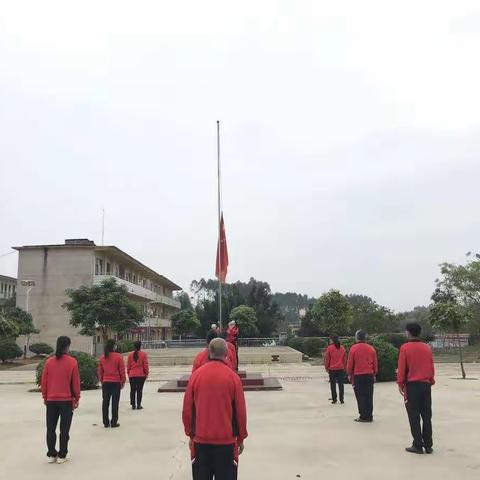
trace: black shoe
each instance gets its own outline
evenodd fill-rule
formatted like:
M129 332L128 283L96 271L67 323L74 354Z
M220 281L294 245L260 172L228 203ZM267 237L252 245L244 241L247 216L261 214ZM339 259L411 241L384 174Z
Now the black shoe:
M344 400L343 399L339 401L341 402L339 403L344 404Z
M137 408L137 407L133 405L131 406L132 410L138 409Z
M112 423L111 428L116 428L120 427L120 424L118 423L114 424L113 425Z
M409 447L405 448L405 451L411 453L418 454L422 454L424 453L422 448L418 448L414 446Z
M103 428L110 428L110 425L108 424L103 426L105 427Z
M333 400L332 399L331 404L336 404L337 402L337 400Z
M142 406L138 406L137 409L137 410L141 410L144 408Z
M367 419L359 417L359 418L354 419L355 422L364 423L369 423L373 422L373 419Z
M432 454L433 452L433 448L431 447L425 447L425 453L428 454Z

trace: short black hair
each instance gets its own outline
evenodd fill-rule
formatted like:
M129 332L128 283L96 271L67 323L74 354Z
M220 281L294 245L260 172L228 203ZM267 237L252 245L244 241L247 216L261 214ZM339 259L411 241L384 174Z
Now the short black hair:
M413 337L419 337L422 329L420 325L418 323L412 322L410 323L408 323L405 328Z
M355 336L358 341L363 342L366 340L366 336L367 336L366 332L363 330L361 329L357 331Z
M209 330L207 334L206 339L207 344L211 344L209 343L214 339L218 337L218 333L215 330L211 329L213 330Z

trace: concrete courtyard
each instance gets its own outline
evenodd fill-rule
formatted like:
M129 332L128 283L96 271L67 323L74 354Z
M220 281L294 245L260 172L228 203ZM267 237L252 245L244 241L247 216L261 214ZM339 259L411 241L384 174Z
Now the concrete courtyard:
M393 383L377 384L375 394L375 422L371 424L357 424L353 422L356 412L354 397L350 386L346 386L346 405L330 405L327 379L322 368L304 364L271 366L252 365L249 370L280 377L285 390L278 392L248 392L249 433L244 454L240 460L239 478L251 480L304 479L314 480L326 478L366 480L383 479L442 479L479 479L480 472L480 380L458 380L458 366L449 364L437 365L437 384L434 388L434 454L418 456L406 454L403 450L411 441L402 399ZM100 415L101 391L83 392L80 408L75 415L71 431L69 462L63 465L49 465L45 456L44 408L39 394L27 392L33 385L33 371L27 369L0 371L0 480L51 480L69 478L77 480L94 480L106 478L145 480L182 480L191 478L188 449L181 422L182 394L158 394L156 390L160 382L188 372L186 367L154 367L151 381L146 385L143 411L130 411L128 403L128 387L123 391L120 410L120 429L103 429ZM467 369L469 376L480 377L480 364L469 364Z

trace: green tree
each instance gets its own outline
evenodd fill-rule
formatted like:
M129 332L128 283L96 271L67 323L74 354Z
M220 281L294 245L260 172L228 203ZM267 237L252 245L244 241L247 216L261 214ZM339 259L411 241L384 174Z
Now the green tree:
M192 309L193 307L189 296L187 292L183 291L176 295L176 299L180 302L181 306L181 310Z
M259 332L256 313L254 309L246 305L241 305L234 308L230 313L229 319L235 321L239 327L241 336L246 337L255 337Z
M0 313L0 339L15 339L19 334L20 330L17 324L5 316L4 314Z
M25 311L18 307L10 306L5 308L4 315L11 321L16 324L19 330L18 336L19 335L25 336L25 343L27 350L29 347L31 335L39 333L39 331L35 328L31 314ZM24 353L24 357L26 357L26 350Z
M464 380L466 376L463 361L463 353L459 334L465 326L468 320L470 314L468 310L459 304L456 297L453 293L437 288L432 295L433 304L430 309L430 321L433 326L446 333L456 333L458 344L461 370Z
M352 308L346 297L337 290L332 289L328 292L323 294L317 300L313 306L312 314L314 323L322 335L330 335L332 334L343 335L347 334L351 330Z
M300 328L298 334L302 337L316 337L321 335L317 322L315 322L313 312L313 305L308 309L306 311L305 316L301 319L301 323Z
M128 296L128 291L126 287L117 283L113 277L102 281L99 285L83 286L75 290L66 290L70 300L62 306L71 313L71 325L80 329L80 334L92 336L96 333L97 328L100 330L103 342L107 341L110 332L125 333L138 326L143 319L140 309Z
M429 341L434 339L434 334L432 326L430 320L430 307L421 306L417 306L412 310L399 313L396 314L398 326L399 331L403 332L407 323L417 323L421 326L422 330L421 336L425 341Z
M179 335L180 338L193 332L201 325L194 310L192 309L186 309L180 311L173 315L171 319L172 323L173 330L175 334Z
M468 309L470 315L466 327L467 331L473 334L480 334L480 254L473 254L470 252L466 254L467 260L466 265L459 265L451 263L444 263L440 265L441 273L441 278L436 280L437 287L445 291L451 292L456 298L458 303L462 306Z
M299 312L303 309L307 310L315 302L315 298L309 298L308 296L292 292L285 293L273 293L273 301L275 301L279 308L280 313L284 316L287 323L290 324L299 324Z
M380 305L367 296L355 294L345 296L352 307L352 317L351 328L352 332L361 329L365 330L370 333L384 333L398 331L398 320L394 313L386 307Z
M256 335L270 336L282 328L284 318L278 306L274 300L269 284L251 278L248 283L238 281L232 284L222 284L222 298L223 326L233 309L242 305L247 305L254 309L257 319ZM219 323L219 313L218 280L202 280L191 282L191 288L197 300L195 310L202 326L197 334L204 336L212 323Z

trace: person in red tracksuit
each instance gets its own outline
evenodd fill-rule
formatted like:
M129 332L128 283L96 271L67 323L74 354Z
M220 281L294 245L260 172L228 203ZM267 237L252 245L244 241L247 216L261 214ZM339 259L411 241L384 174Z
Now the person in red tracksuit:
M120 426L118 422L118 412L120 397L120 393L124 386L126 380L125 367L122 355L116 352L116 344L115 340L109 339L106 343L104 350L104 355L100 358L98 366L98 376L99 380L102 384L102 395L103 399L102 406L102 414L104 427L116 428ZM109 414L110 402L112 405L112 416L110 421Z
M228 328L226 332L227 336L226 340L234 346L236 355L236 370L238 370L239 360L238 352L239 348L238 341L239 335L240 333L239 328L234 320L233 320L228 323Z
M350 349L347 364L347 372L353 387L357 401L359 413L359 417L354 421L361 422L373 422L373 398L375 378L378 372L378 363L376 351L372 346L366 343L366 332L359 329L356 333L356 343Z
M338 336L333 336L330 338L331 343L326 350L324 361L325 368L329 375L330 385L331 386L332 404L337 404L337 397L336 384L338 384L340 404L344 404L344 381L346 361L346 353L345 348L341 344Z
M143 409L142 402L144 384L148 376L149 372L148 355L140 349L142 345L140 341L134 341L134 352L129 353L127 361L127 372L130 384L130 403L133 410L139 410Z
M194 360L192 368L192 373L209 361L209 353L208 346L213 339L218 337L218 332L212 329L207 334L206 340L207 346L206 348L197 354ZM228 350L227 356L225 362L232 370L236 370L236 354L235 349L233 345L227 342Z
M41 390L46 409L47 442L49 463L62 463L66 461L68 451L69 433L73 416L73 411L78 407L80 398L80 378L77 360L68 354L71 341L69 337L61 336L57 339L55 355L49 358L44 365L41 380ZM58 452L56 448L56 428L60 418L60 441Z
M427 454L433 453L432 426L431 386L435 384L435 374L432 350L429 346L420 340L421 326L416 323L408 323L406 327L406 334L410 341L401 346L398 360L397 381L400 392L404 398L413 440L412 446L405 449L410 453L423 454L423 448ZM421 419L423 423L422 429Z
M182 416L185 432L190 439L190 443L192 458L192 471L194 480L235 480L237 473L236 457L244 450L244 441L247 437L247 419L246 406L242 383L238 375L224 363L227 353L226 342L220 338L214 338L209 345L210 361L194 372L191 377L184 398Z

